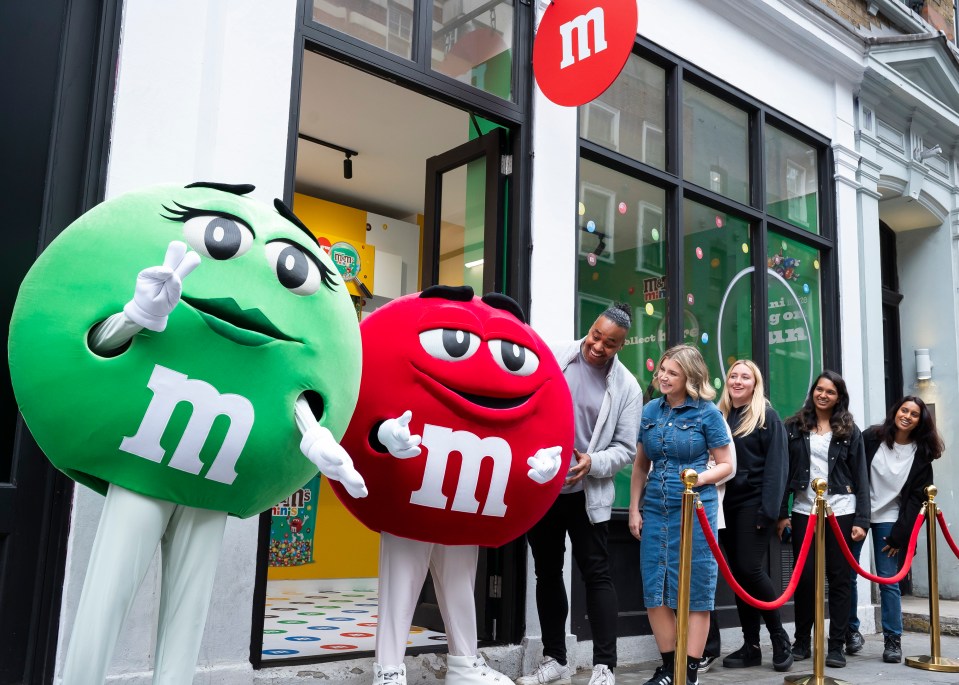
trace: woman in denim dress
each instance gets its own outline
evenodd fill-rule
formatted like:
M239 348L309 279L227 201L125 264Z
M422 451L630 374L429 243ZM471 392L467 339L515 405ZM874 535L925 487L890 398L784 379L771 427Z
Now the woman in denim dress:
M682 493L685 489L679 474L690 467L700 474L695 490L704 506L712 528L716 529L718 500L715 484L731 474L733 467L729 433L723 416L711 401L717 393L709 384L709 374L700 352L690 345L679 345L668 350L659 362L657 379L663 396L650 402L644 408L632 474L629 519L630 532L641 541L641 567L647 613L663 662L646 685L668 685L673 682L675 670L676 621L675 612L677 605ZM713 606L718 567L699 526L694 523L693 532L688 651L686 667L688 685L698 684L698 669L709 628L709 614ZM714 460L716 466L707 470L707 461Z

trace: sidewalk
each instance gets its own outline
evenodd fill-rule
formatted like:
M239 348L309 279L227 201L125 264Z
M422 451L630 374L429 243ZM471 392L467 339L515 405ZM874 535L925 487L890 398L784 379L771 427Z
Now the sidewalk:
M906 666L904 662L899 664L887 664L882 661L883 639L881 635L865 635L866 645L857 656L847 656L847 666L843 668L825 668L825 675L845 681L851 685L863 685L877 683L884 685L917 685L929 683L959 683L959 673L946 673L926 671ZM796 662L788 673L777 673L772 669L769 653L764 653L764 663L760 667L741 669L725 669L718 660L707 673L699 675L701 685L752 683L764 685L783 685L785 675L812 674L812 658ZM650 678L658 662L649 663L615 669L617 685L640 685ZM928 655L930 651L930 639L928 634L905 632L902 638L903 656L915 656ZM941 656L959 659L959 636L941 635ZM588 685L590 671L581 671L572 679L573 685ZM924 612L928 618L928 605Z

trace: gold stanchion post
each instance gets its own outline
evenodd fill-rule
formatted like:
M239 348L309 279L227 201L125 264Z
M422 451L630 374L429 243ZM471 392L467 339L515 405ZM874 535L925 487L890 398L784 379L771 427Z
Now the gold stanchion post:
M689 613L692 545L692 526L695 494L692 489L698 481L698 473L692 469L686 469L680 474L685 487L682 500L681 519L680 558L676 619L677 639L675 655L674 678L675 685L686 685L686 666L688 647Z
M924 670L942 672L959 672L959 660L940 656L940 628L938 588L937 537L937 505L934 500L938 492L935 485L929 485L925 490L928 500L926 504L927 541L929 585L929 612L931 655L908 657L905 660L906 665Z
M811 485L817 494L814 509L816 516L815 527L815 596L813 642L812 646L813 658L813 673L809 674L785 676L784 682L788 685L850 685L847 681L840 680L824 674L826 644L825 625L825 567L826 503L824 495L827 489L827 482L823 479L815 479Z

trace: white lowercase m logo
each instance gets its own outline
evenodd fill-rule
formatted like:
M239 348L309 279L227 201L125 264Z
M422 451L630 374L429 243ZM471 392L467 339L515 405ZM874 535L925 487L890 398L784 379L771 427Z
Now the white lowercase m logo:
M446 509L448 499L442 492L443 481L447 470L449 456L453 451L461 454L462 462L453 503L450 510L475 514L479 508L479 502L476 498L481 465L484 458L489 457L493 459L493 470L488 494L481 515L500 517L505 516L507 508L504 499L512 458L510 447L506 441L497 437L489 437L482 439L467 431L457 431L447 428L426 424L423 433L422 443L428 451L422 483L419 490L413 492L410 499L412 504L441 509Z
M206 475L207 479L231 485L236 477L235 466L254 424L254 408L249 400L237 394L221 394L211 385L203 381L190 379L184 374L156 365L147 385L154 393L136 434L131 437L124 437L120 445L122 451L159 463L163 460L165 453L160 440L178 403L187 402L193 407L188 423L169 463L170 467L193 474L199 474L203 467L199 454L217 417L223 415L229 418L230 426L218 452Z
M559 27L562 43L563 56L559 69L563 69L594 54L601 52L607 48L607 43L605 37L605 15L602 7L595 7L587 13L579 16ZM575 60L573 54L573 31L577 33L577 51ZM590 51L588 29L591 25L593 32L593 52Z

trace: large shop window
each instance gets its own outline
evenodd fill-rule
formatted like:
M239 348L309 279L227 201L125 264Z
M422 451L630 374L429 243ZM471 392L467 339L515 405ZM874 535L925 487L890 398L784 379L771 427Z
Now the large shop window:
M634 310L634 326L620 357L639 381L647 399L658 394L654 381L657 360L670 345L685 341L703 352L714 388L721 392L726 370L738 359L753 358L764 372L771 403L785 417L798 410L815 375L837 356L837 341L823 339L822 329L830 330L836 296L829 283L834 283L835 261L829 141L706 74L641 40L620 77L600 98L580 108L580 164L576 228L578 333L584 336L595 317L614 301L627 301ZM629 506L629 468L617 475L615 507Z

